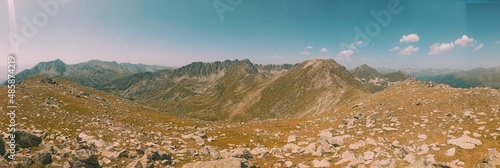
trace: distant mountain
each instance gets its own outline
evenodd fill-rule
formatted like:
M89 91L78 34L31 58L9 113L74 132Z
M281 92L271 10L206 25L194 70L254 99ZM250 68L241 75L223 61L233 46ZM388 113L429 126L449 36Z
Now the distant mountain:
M66 71L68 69L68 65L58 59L53 61L47 62L42 62L33 67L33 68L25 70L17 74L16 77L17 81L21 81L29 77L39 75L58 76L63 75Z
M354 79L344 67L338 64L333 60L311 60L295 65L256 65L247 60L227 60L222 62L204 63L196 62L171 71L159 71L151 73L142 73L120 78L112 81L113 85L107 89L111 92L172 113L208 120L219 120L223 119L238 120L248 120L262 118L274 118L300 116L316 113L320 113L334 109L342 97L354 95L358 93L366 92L361 83Z
M492 68L479 68L471 70L452 73L444 75L419 77L419 79L426 81L432 81L437 83L441 83L449 85L453 87L463 88L480 87L487 87L496 88L496 89L500 88L500 67L496 67Z
M87 62L69 65L58 59L50 62L42 62L34 66L33 68L24 70L16 75L17 81L21 81L29 77L38 75L57 76L64 77L85 86L93 87L98 89L102 89L105 86L109 85L109 82L118 78L138 73L155 71L169 68L164 66L137 64L110 62L95 60L91 60Z
M440 83L449 85L453 87L462 88L481 87L485 87L500 88L500 67L495 67L491 68L479 68L467 71L460 70L444 69L427 69L409 68L401 69L381 68L377 68L378 71L384 73L392 72L401 71L419 79L425 81L432 81L436 83Z
M386 68L376 68L377 71L383 74L388 74L394 72L400 71L405 73L411 76L419 78L420 77L426 77L433 76L444 75L457 72L459 72L462 70L456 70L445 68L447 69L433 69L409 68L400 69Z
M410 76L400 71L392 72L385 75L380 73L375 69L365 64L362 65L351 70L350 69L350 73L354 76L356 80L360 81L363 85L364 87L373 92L377 92L382 90L387 87L393 83L401 81L403 81L410 78Z

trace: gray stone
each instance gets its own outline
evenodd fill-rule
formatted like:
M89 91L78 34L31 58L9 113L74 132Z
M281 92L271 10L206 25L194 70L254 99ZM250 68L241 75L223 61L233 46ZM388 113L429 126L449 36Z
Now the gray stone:
M206 153L206 154L211 156L214 159L220 159L222 158L218 151L217 150L216 151L214 147L210 146L206 146L202 148L202 153Z
M291 136L288 136L287 142L289 143L294 142L296 142L296 137L298 136L294 135L289 135Z
M322 148L317 148L316 151L315 150L312 154L313 156L322 157L324 154L324 152Z
M371 160L375 157L375 153L371 151L366 151L368 152L364 152L363 158L366 160Z
M93 165L85 162L79 161L74 161L76 162L70 163L71 167L80 168L97 168L100 166Z
M482 161L485 163L486 163L490 164L494 166L500 166L500 153L495 150L497 149L493 148L489 148L491 149L488 149L488 153L487 157Z
M308 168L311 166L306 165L303 163L299 163L298 166L298 168Z
M411 165L404 167L407 168L433 168L433 164L427 161L426 160L426 159L422 157L418 157L420 158L415 159L415 161L410 164Z
M462 137L448 140L447 143L450 144L458 146L463 149L471 149L475 148L476 145L482 145L482 142L480 140L472 138L464 134Z
M0 134L0 156L4 156L5 152L6 152L5 147L5 142L2 136Z
M454 147L449 149L445 152L446 156L454 156L456 150Z
M487 163L480 163L482 164L477 164L472 167L475 168L496 168L491 165Z
M126 168L143 168L143 167L142 163L138 160L135 160L133 161L126 166Z
M39 145L42 141L42 137L40 136L38 136L30 132L23 130L18 130L13 133L15 137L14 139L15 139L17 146L17 147L24 148L38 147Z
M324 159L320 161L318 160L314 160L312 161L313 167L318 168L327 168L331 166L330 162L326 159Z
M231 152L231 156L233 157L240 158L244 158L246 159L253 158L252 154L246 149L240 147L240 148L235 149Z
M158 151L150 149L149 149L145 151L145 155L147 159L148 160L155 161L160 160L160 153L159 155Z
M355 143L349 145L349 149L354 150L364 147L366 145L364 141L360 140L362 141L359 141Z
M97 166L99 165L97 157L92 151L85 149L81 149L72 154L72 159L77 162L82 162L86 163L90 165Z
M28 158L24 157L15 167L29 167L35 164L35 161L30 158Z
M192 135L192 139L196 141L194 142L198 145L203 146L204 144L205 143L203 138L199 136L194 135L193 137Z
M46 165L51 164L53 160L52 159L52 154L47 151L44 151L36 153L35 154L33 158L33 160L34 160L41 163L42 165Z
M227 158L229 159L224 159L212 161L208 161L204 162L198 161L199 162L185 164L182 168L245 168L247 167L242 160L243 159L235 158Z
M312 153L316 151L316 143L312 143L310 144L303 149L305 154L307 154Z

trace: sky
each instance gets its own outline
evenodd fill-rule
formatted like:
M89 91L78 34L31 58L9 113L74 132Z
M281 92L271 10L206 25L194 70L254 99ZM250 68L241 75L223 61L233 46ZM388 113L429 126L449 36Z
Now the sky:
M0 56L15 53L18 57L18 64L26 66L34 65L40 62L60 59L69 65L94 59L109 61L163 65L179 67L197 61L208 62L239 59L250 59L253 63L270 64L297 63L316 58L332 59L349 68L365 64L374 67L407 68L438 68L467 69L500 66L500 1L492 0L314 0L115 0L0 0ZM0 59L5 64L5 59Z

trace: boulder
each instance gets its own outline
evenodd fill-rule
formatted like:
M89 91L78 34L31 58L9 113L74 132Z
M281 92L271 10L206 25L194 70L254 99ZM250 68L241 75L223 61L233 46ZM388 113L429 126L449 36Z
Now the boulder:
M51 164L53 160L52 161L52 156L50 152L46 151L40 151L42 152L38 152L34 154L33 160L38 162L42 164L42 165L46 165Z
M482 145L482 142L480 140L476 139L470 137L465 134L461 136L463 137L448 140L447 143L450 144L458 146L463 149L471 149L475 148L476 145Z
M298 136L294 135L289 135L291 136L288 136L287 142L289 143L296 142L296 137Z
M213 159L218 160L216 159L220 159L222 158L218 151L217 150L216 151L214 147L210 146L206 146L202 148L201 153L206 155L210 155ZM253 149L252 151L254 151Z
M498 166L500 166L500 152L497 152L495 148L490 148L489 150L488 148L488 153L487 157L483 160L483 163L487 163L493 166L493 167Z
M356 150L360 148L365 147L365 145L366 145L364 141L360 140L362 141L359 141L355 143L349 145L349 149L354 150Z
M245 163L247 163L245 159L233 158L227 158L229 159L224 159L212 161L204 161L206 162L198 161L199 162L185 164L182 168L244 168L251 167Z
M231 156L233 157L240 158L248 159L253 158L252 154L246 149L240 147L240 148L235 149L231 152Z
M326 159L324 159L320 161L318 160L314 160L312 161L313 167L318 168L327 168L331 166L329 161Z
M304 153L307 154L315 152L317 147L316 148L316 143L312 143L310 144L304 148L303 149Z
M156 161L160 160L161 154L160 156L159 152L156 150L149 149L145 151L145 155L147 159L148 160L152 161Z
M71 158L74 162L72 166L73 167L78 167L80 166L75 166L75 164L77 165L81 165L85 167L85 166L98 167L99 165L97 157L91 150L85 149L81 149L74 152L72 153Z
M453 146L453 148L448 149L445 154L448 156L454 156L456 150Z
M373 160L371 159L375 158L375 153L371 151L366 151L368 152L364 152L363 155L364 160Z
M196 135L192 136L192 138L195 142L197 145L202 146L205 144L204 140L201 136L197 136Z
M154 168L154 165L151 163L147 163L144 159L140 158L142 159L137 159L133 161L126 166L126 168ZM143 158L145 158L144 156Z
M4 156L5 152L6 152L5 147L5 142L2 136L0 134L0 156Z
M33 166L35 165L35 161L34 160L30 158L25 157L23 158L22 159L22 160L16 164L17 163L13 163L16 165L13 167L28 167Z
M22 130L18 130L13 133L15 137L14 139L15 139L17 146L17 147L21 148L25 148L38 147L39 145L42 141L42 137L38 135L36 135L28 131Z

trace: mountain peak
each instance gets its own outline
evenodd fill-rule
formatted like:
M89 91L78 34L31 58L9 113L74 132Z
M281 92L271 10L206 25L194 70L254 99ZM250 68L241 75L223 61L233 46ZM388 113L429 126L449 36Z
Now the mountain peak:
M60 64L65 64L62 60L58 59L57 59L53 61L52 62Z
M257 68L251 61L247 59L241 60L236 60L226 60L222 62L218 61L213 62L209 63L201 62L194 62L190 64L177 69L172 72L177 76L181 76L185 75L192 76L204 76L219 72L220 71L225 71L231 69L241 67L239 68L244 68L244 70L248 73L258 73L258 69Z
M372 68L367 65L367 64L363 64L357 67L362 68Z
M365 64L362 65L357 67L351 70L351 73L358 78L372 79L373 78L380 77L382 76L378 71L371 67Z
M53 73L62 74L66 69L67 64L65 64L62 60L58 59L55 59L57 60L46 62L42 62L37 64L34 68L39 70L40 71L52 71Z
M317 68L322 67L326 67L337 68L342 66L335 61L336 60L330 59L311 59L306 61L301 64L303 68L315 67Z

